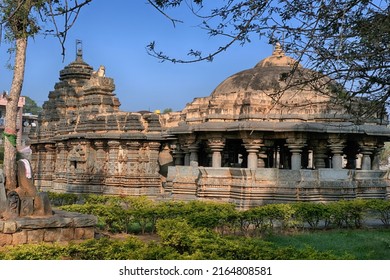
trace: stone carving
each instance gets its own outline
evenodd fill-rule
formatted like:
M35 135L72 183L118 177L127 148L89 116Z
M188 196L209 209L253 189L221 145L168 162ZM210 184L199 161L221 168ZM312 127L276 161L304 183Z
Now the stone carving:
M15 191L10 191L7 195L7 199L8 203L5 215L3 216L7 219L13 219L19 216L20 212L20 199L19 194Z
M101 65L98 69L97 71L93 71L92 74L97 76L98 77L105 77L105 66Z
M39 193L34 185L32 169L29 161L25 159L22 159L17 162L17 171L18 185L16 189L8 191L6 195L6 199L3 198L6 192L2 181L0 185L0 214L6 219L14 219L18 217L29 216L45 216L52 215L52 211L47 193Z

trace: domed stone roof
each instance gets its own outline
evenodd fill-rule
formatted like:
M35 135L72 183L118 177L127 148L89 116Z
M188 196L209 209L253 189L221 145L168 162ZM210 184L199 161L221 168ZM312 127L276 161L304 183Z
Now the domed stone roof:
M212 95L218 95L219 93L236 92L240 90L248 91L249 90L267 90L280 89L280 84L282 81L282 76L283 74L286 78L290 72L298 68L302 71L302 66L299 64L292 58L285 55L279 43L277 44L272 55L262 60L256 64L254 68L244 70L233 75L225 80L213 91ZM294 74L299 74L296 70Z
M332 95L329 90L330 79L323 77L312 82L301 82L309 79L315 73L304 68L292 58L286 55L279 44L277 44L272 55L262 60L253 67L235 74L229 77L216 87L210 96L202 98L197 98L186 106L182 113L187 123L197 123L217 121L274 120L295 120L323 119L337 114L339 118L342 114L343 109L332 104Z

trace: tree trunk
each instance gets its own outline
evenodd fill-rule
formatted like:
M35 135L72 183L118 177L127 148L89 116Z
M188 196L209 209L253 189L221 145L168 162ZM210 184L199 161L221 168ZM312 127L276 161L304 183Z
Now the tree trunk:
M20 38L16 39L16 44L14 72L11 88L6 108L5 123L5 133L11 136L5 137L4 146L4 170L6 182L5 188L9 191L14 189L17 187L16 168L16 147L12 142L12 137L16 137L17 131L17 114L19 98L21 94L24 78L27 43L27 37L25 38Z

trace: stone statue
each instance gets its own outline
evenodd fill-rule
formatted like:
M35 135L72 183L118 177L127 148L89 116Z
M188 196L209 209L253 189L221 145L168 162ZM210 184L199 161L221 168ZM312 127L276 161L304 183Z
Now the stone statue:
M97 71L93 71L93 73L92 74L99 77L105 77L105 66L101 65L98 69Z
M32 169L30 163L27 159L22 159L17 162L17 169L18 185L16 189L11 191L6 192L3 182L0 182L0 214L3 218L12 219L21 216L45 216L52 215L52 211L47 193L39 193L34 185L32 173Z

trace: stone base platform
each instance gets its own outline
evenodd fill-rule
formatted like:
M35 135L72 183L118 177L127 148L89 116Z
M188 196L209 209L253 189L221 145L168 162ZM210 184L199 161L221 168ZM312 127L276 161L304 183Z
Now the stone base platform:
M234 203L239 209L245 209L271 203L283 203L303 201L320 202L328 202L346 199L390 199L390 171L374 170L323 169L311 170L292 170L269 168L250 169L246 168L223 168L180 166L169 166L167 180L165 186L166 196L176 200L208 200Z
M95 228L94 228L97 223L97 218L92 215L87 215L78 213L55 210L53 216L35 217L19 217L14 219L4 220L0 220L0 247L9 245L13 245L37 243L47 242L48 243L60 242L79 241L94 238Z

